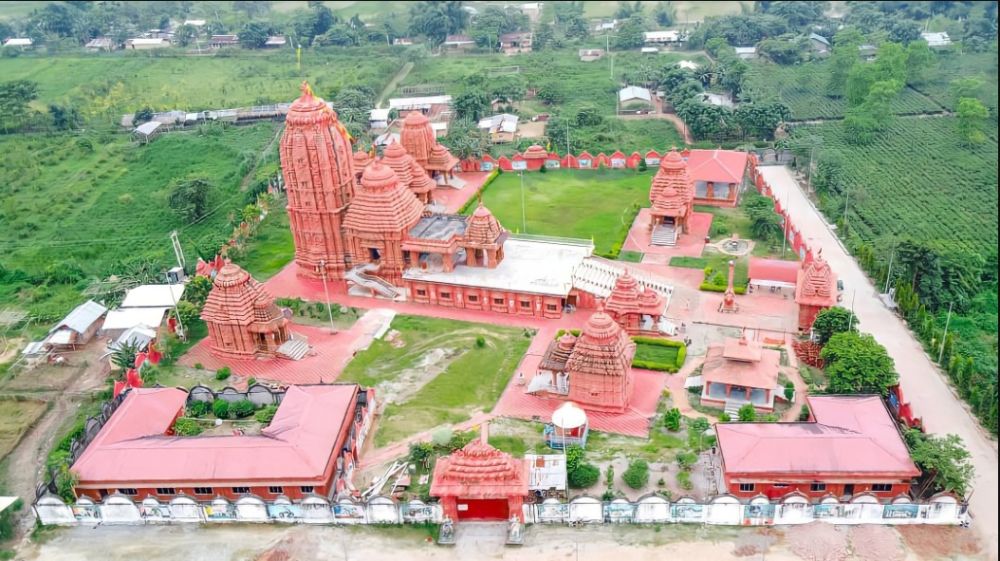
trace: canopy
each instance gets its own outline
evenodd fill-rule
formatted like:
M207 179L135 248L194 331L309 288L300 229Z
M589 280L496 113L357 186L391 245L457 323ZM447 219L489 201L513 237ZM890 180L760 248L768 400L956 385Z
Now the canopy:
M571 402L566 402L553 413L552 420L553 425L561 429L566 430L577 428L587 424L587 417L585 411Z

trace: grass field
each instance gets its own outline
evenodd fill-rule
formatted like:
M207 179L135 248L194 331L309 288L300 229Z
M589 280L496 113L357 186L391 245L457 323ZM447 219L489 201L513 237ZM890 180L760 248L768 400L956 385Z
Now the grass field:
M196 245L212 251L228 237L234 214L246 204L246 195L240 192L240 182L261 151L278 131L272 124L222 129L217 127L183 133L169 133L144 146L132 144L121 136L75 135L0 137L0 148L6 163L0 170L0 261L7 268L19 268L37 276L59 261L75 261L88 276L104 276L120 270L123 261L147 259L163 265L174 259L167 234L177 228L190 262L196 260ZM19 284L0 287L0 305L13 302L43 316L59 315L72 306L72 295L80 292L68 285L24 286ZM211 212L196 224L187 224L167 207L170 182L192 174L205 175L213 186L206 206ZM43 305L55 301L54 310Z
M24 434L44 412L47 406L45 402L36 400L17 400L10 398L0 398L0 460L6 457L9 452L14 448Z
M506 229L523 233L594 239L596 253L608 252L613 244L623 241L622 221L633 204L648 206L648 192L652 174L626 170L562 170L545 173L524 173L524 186L526 229L522 227L520 178L516 173L500 174L483 193L483 201Z
M637 343L634 359L644 361L671 364L676 364L679 347L655 345L646 343Z
M358 354L346 368L338 380L376 387L378 398L387 402L375 436L376 446L383 446L407 436L442 425L458 423L468 419L475 411L490 411L531 343L523 329L413 316L397 316L390 326L400 334L390 342L389 337L374 342L368 349ZM477 346L477 337L483 337L484 347Z
M262 282L277 273L294 258L294 243L289 224L288 214L282 201L273 208L247 245L243 256L236 261L256 279Z

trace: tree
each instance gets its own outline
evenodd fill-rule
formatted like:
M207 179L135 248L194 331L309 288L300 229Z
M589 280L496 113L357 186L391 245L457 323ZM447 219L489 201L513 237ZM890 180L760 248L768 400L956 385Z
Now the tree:
M923 497L939 492L951 492L964 497L968 491L974 475L974 468L971 462L971 456L960 437L954 434L942 436L924 434L917 430L911 429L905 435L912 459L923 473L920 479L918 497Z
M212 411L215 416L220 419L225 419L229 418L230 414L230 406L229 402L223 399L216 399L212 405Z
M858 47L863 43L864 38L858 30L848 27L836 33L834 37L834 45L828 61L829 75L827 94L833 97L840 97L845 95L845 86L849 74L856 65L860 65Z
M53 126L59 130L70 130L79 127L82 122L82 118L76 108L71 105L66 105L50 104L48 108L51 117L53 121Z
M0 83L0 122L3 126L5 131L9 130L9 125L13 124L16 129L26 120L30 112L29 104L38 97L38 86L37 82L26 80L17 80Z
M956 106L962 98L978 98L984 84L982 80L977 77L971 76L956 79L950 82L949 87Z
M461 119L468 119L473 121L477 121L487 115L490 109L490 104L491 100L486 92L478 88L467 90L455 96L453 103L453 107L457 115Z
M252 49L261 48L265 45L270 34L270 30L267 24L259 22L250 22L243 27L238 34L241 47Z
M803 41L799 39L789 38L771 38L761 41L758 45L758 50L761 55L780 65L790 65L802 62L806 49Z
M920 39L923 27L919 22L908 19L893 18L889 22L887 30L890 40L896 43L900 43L905 45L913 41Z
M213 281L209 278L201 275L197 275L189 280L185 288L183 299L192 303L199 307L203 306L213 286Z
M190 223L198 220L203 217L207 209L208 193L211 188L211 184L208 179L202 176L194 176L175 181L169 196L169 207Z
M180 46L187 47L197 38L198 32L197 28L191 25L184 24L177 27L174 37Z
M754 422L756 419L756 410L752 404L747 403L740 407L738 411L738 420L741 422Z
M564 33L567 39L571 39L584 40L590 37L590 26L587 20L581 15L570 15L560 20L564 28Z
M178 302L174 311L176 315L180 320L182 325L189 328L196 322L200 320L200 316L201 310L199 306L187 300L183 300Z
M850 310L839 306L835 306L822 310L817 314L812 327L813 332L817 339L820 345L825 345L833 335L840 333L857 330L859 321Z
M549 23L541 23L538 27L534 34L533 43L533 48L537 50L544 50L556 46L556 37L553 25Z
M987 109L978 99L968 98L960 98L957 109L958 131L966 146L970 146L983 143L986 139L986 135L983 130L985 127L989 113Z
M672 408L665 413L664 420L664 424L667 429L672 432L678 432L680 429L682 416L678 408Z
M480 47L494 49L498 44L500 35L529 28L528 18L519 9L512 7L486 6L473 22L470 35Z
M933 66L935 56L929 47L926 41L920 40L911 42L907 45L906 52L906 80L908 84L922 83L926 77L924 73Z
M628 50L640 48L645 43L644 26L643 18L637 17L630 17L620 26L614 39L613 44L614 48L618 50Z
M242 1L232 1L234 11L240 11L245 13L247 18L250 19L256 18L267 14L271 8L271 1L266 1L250 0Z
M639 458L630 462L626 470L622 475L622 479L631 489L641 489L647 485L649 478L649 467L647 461Z
M111 361L114 365L122 370L127 370L135 367L135 361L139 351L139 344L137 341L127 340L111 353Z
M874 65L876 72L875 81L894 81L900 83L900 88L906 83L907 75L907 52L900 43L886 42L879 46L877 52L877 58Z
M622 20L628 19L637 15L642 17L643 13L643 2L639 1L631 2L620 0L618 6L614 15L615 19Z
M841 332L831 336L819 355L825 361L825 369L829 380L828 389L831 393L860 394L871 393L885 396L888 392L888 388L899 381L892 358L888 356L886 349L870 335L853 332Z
M422 1L409 3L409 30L411 34L427 36L434 44L441 44L448 35L457 33L464 29L468 19L468 14L462 7L462 1Z
M763 12L783 18L790 25L796 28L801 28L822 18L829 2L809 1L774 1L764 3L767 7Z
M588 104L580 106L575 116L575 122L577 126L593 126L600 125L603 121L603 117L597 107Z
M460 159L477 158L482 157L489 149L489 140L484 129L479 129L477 121L466 119L459 119L451 123L447 137L442 139L442 143L449 148L452 154Z
M668 27L674 24L676 20L676 9L671 1L663 1L658 2L654 10L654 19L659 26L664 27Z

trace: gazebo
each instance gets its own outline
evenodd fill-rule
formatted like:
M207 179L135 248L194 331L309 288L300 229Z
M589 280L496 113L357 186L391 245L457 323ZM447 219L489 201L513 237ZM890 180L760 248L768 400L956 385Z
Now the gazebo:
M226 263L216 275L201 314L208 327L212 353L226 358L252 358L256 356L274 356L281 345L290 339L289 321L274 303L273 299L249 273L233 263Z
M439 458L436 463L430 489L430 495L439 498L445 515L453 520L508 520L513 516L524 522L522 506L524 499L529 494L527 468L523 459L517 459L508 454L488 445L488 425L484 424L479 438L472 441L462 448L447 456Z
M567 446L574 445L585 447L589 430L589 422L585 411L572 402L564 402L552 415L552 422L544 428L544 435L548 446L555 449L563 449Z

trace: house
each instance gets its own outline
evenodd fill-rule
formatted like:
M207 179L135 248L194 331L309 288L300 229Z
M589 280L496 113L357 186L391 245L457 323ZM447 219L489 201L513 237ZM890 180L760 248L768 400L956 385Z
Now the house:
M619 23L617 19L614 19L610 21L602 21L596 24L593 30L598 33L614 31Z
M659 48L657 47L641 47L640 52L643 54L658 54L659 52Z
M650 90L636 86L628 86L618 91L618 109L619 113L647 113L651 112L656 108Z
M790 294L794 294L800 267L798 262L785 260L750 257L748 270L749 284L751 290L765 290Z
M393 39L392 44L396 46L410 46L414 44L414 40L409 37L400 37Z
M234 46L239 46L239 40L238 35L232 34L221 34L217 35L212 35L209 40L209 48L218 48Z
M113 39L109 37L98 37L92 39L86 43L84 47L87 51L92 52L107 51L109 52L115 50L117 46Z
M775 399L778 395L783 396L778 385L781 353L776 350L763 348L759 343L740 338L726 338L723 344L710 345L706 353L701 375L702 385L701 403L707 406L723 408L732 416L744 405L749 404L760 411L773 411Z
M499 36L500 49L504 54L511 55L519 53L526 53L532 51L533 34L530 32L516 32L503 34Z
M29 48L33 46L33 40L30 38L9 38L4 41L2 46L6 48L16 48L25 49Z
M140 125L133 130L133 137L144 144L147 144L163 130L163 124L157 121L150 121Z
M143 325L136 325L126 330L117 338L109 342L108 349L113 352L128 345L135 345L139 352L145 352L151 342L156 339L157 334L157 330Z
M164 306L157 308L120 308L109 311L101 327L102 336L112 340L116 340L129 330L139 327L155 330L159 328L169 308Z
M748 156L744 151L718 150L691 150L687 156L688 172L695 185L695 204L704 204L716 206L736 206L739 195L746 183Z
M929 47L934 49L943 48L950 46L952 42L947 32L921 32L921 38L926 41Z
M796 494L817 502L827 497L844 500L864 494L883 504L909 492L912 480L921 473L912 460L897 426L881 397L869 395L834 396L809 396L807 403L810 414L808 422L773 423L718 423L716 427L724 488L734 496L746 500L761 496L774 499Z
M121 306L123 308L149 308L174 307L182 298L185 288L185 284L151 284L138 286L127 291Z
M45 343L54 348L76 348L89 342L98 330L101 318L108 312L107 308L89 299L88 301L78 306L50 330Z
M478 128L487 131L491 143L502 143L513 142L517 140L517 133L519 118L517 115L504 113L481 119L478 123Z
M827 54L831 50L831 46L828 40L824 37L816 33L811 33L808 38L810 46L814 51L820 54Z
M669 45L677 45L685 40L679 31L675 30L666 30L662 31L652 31L644 33L644 42L648 44Z
M264 45L264 48L279 48L287 46L287 40L285 36L269 36L267 40Z
M390 109L384 108L375 108L370 111L369 125L370 129L384 129L389 127L389 121Z
M859 57L863 60L867 62L871 62L875 60L877 56L877 46L869 44L865 44L858 47L859 53Z
M580 61L585 62L589 62L601 59L604 56L605 52L603 49L580 49L578 53Z
M748 60L757 58L757 47L735 47L734 50L738 58L744 60Z
M206 25L206 20L202 19L190 19L184 21L183 25L186 25L196 27L202 27Z
M442 49L452 51L462 51L469 50L475 47L475 42L469 35L448 35L442 45Z
M359 456L360 446L370 426L374 393L355 384L291 385L283 396L271 423L257 434L240 434L180 436L174 432L174 424L195 397L178 388L137 388L131 390L71 467L78 478L73 490L77 496L100 501L110 495L122 495L136 501L153 498L166 502L181 497L207 503L223 498L232 501L251 496L267 501L281 498L295 502L311 496L331 498L348 487Z
M170 46L170 42L163 38L143 38L133 38L126 42L126 48L129 48L133 50L151 50L155 49L166 48Z
M427 113L436 107L441 108L450 106L453 98L449 95L438 95L436 96L428 96L401 98L391 98L389 101L389 109L393 109L401 113L416 110Z

